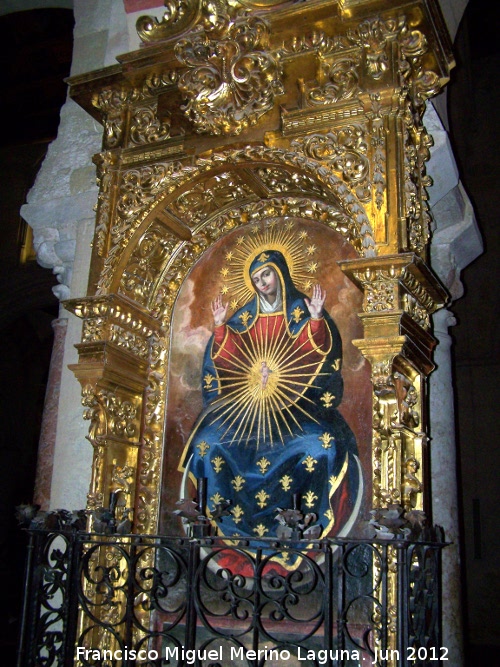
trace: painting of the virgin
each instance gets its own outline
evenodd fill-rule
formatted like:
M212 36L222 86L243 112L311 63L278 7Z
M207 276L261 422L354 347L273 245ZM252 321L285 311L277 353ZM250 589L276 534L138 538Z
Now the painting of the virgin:
M359 512L363 490L362 476L355 435L338 409L343 397L342 342L337 326L325 308L326 292L318 282L309 281L309 296L301 292L293 281L290 265L294 260L283 246L270 242L256 244L246 252L241 271L246 290L244 299L229 301L222 292L210 304L213 333L206 346L201 374L203 407L191 430L180 461L179 470L195 484L200 477L206 480L210 509L222 502L228 503L228 513L217 525L218 534L226 536L275 537L277 508L291 508L293 497L301 497L302 511L314 515L323 535L344 535L348 533Z

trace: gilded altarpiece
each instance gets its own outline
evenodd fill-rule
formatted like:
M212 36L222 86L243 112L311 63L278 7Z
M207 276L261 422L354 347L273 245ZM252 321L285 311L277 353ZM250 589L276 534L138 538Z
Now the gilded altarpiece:
M90 421L88 438L95 451L88 509L106 506L117 496L119 507L130 510L134 533L155 534L159 531L182 534L187 528L173 513L183 489L192 494L184 448L214 447L214 428L242 449L248 441L263 446L270 438L282 449L297 427L315 440L313 452L355 452L360 465L354 485L362 489L354 521L344 523L353 535L370 517L368 510L397 505L430 513L425 377L433 370L430 315L448 299L445 291L428 266L427 247L432 232L425 188L431 184L424 171L431 141L422 122L426 100L445 86L453 63L448 38L435 1L316 0L307 3L241 0L169 2L162 21L145 17L137 23L144 48L118 58L118 65L70 79L71 96L104 126L102 152L95 156L99 189L88 295L65 305L84 320L78 362L73 369L82 386L84 417ZM204 371L203 354L215 329L225 324L240 336L262 316L255 279L270 265L280 282L284 323L239 343L226 356L225 378ZM291 353L282 341L299 336L305 323L315 334L318 321L329 317L325 337L340 334L342 353L329 359L329 370L308 358L303 342ZM326 534L336 534L330 507L314 496L321 495L321 487L299 484L303 502L319 503ZM234 530L243 512L258 512L258 504L271 502L255 487L256 509L232 501L230 522ZM346 430L324 428L331 405L353 438L346 447ZM212 399L202 395L213 390L220 396L212 421L199 417ZM336 372L344 384L342 400L327 386L327 376ZM270 523L258 522L246 527L256 537L270 535ZM234 489L246 483L238 464L225 485ZM220 490L208 488L209 514L223 497ZM328 469L328 477L340 476L342 465ZM259 457L263 479L270 463ZM294 492L280 472L281 488ZM322 308L311 311L308 306L319 300ZM292 355L293 363L277 363ZM389 596L396 596L395 578Z

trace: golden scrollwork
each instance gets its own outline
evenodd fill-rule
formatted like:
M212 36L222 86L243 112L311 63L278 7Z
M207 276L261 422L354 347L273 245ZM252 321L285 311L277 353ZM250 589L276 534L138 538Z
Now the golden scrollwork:
M390 61L387 46L388 42L398 36L401 32L405 30L405 19L403 16L393 19L384 20L378 17L360 22L354 29L348 31L347 36L350 42L359 46L363 47L365 54L367 71L372 78L377 80L382 78L390 70Z
M348 55L338 56L333 59L324 57L321 59L322 73L321 78L327 81L321 85L307 88L304 91L306 103L311 106L317 106L330 105L341 101L350 99L360 93L358 68L360 63L360 54L357 53Z
M151 226L141 237L123 273L119 289L120 293L126 294L137 302L145 305L160 269L170 256L173 249L179 242L164 225L158 223Z
M195 26L201 17L202 11L202 5L210 5L202 0L164 0L165 10L161 20L147 15L139 17L136 23L136 28L139 36L144 43L153 43L167 39L191 27ZM211 1L213 7L222 7L224 3Z
M139 452L138 469L140 473L138 477L136 494L135 529L140 533L156 533L159 510L160 486L161 454L163 446L163 427L165 416L168 351L164 337L154 336L152 340L148 380L145 392L144 405L144 425L142 433L142 445Z
M183 220L191 227L218 211L223 207L250 199L254 196L253 190L243 182L237 173L225 172L199 183L194 187L183 192L169 205L169 210Z
M325 163L343 178L353 189L360 201L366 201L371 197L370 168L370 162L367 155L368 146L366 132L362 125L348 125L343 127L337 132L317 133L292 141L291 147L301 151L306 155Z
M96 155L93 160L97 167L97 183L99 187L99 191L98 200L96 208L96 221L94 239L94 244L98 255L102 257L106 255L110 227L112 208L114 202L114 198L112 188L115 184L118 171L117 166L118 161L116 154L110 151L106 151Z
M170 137L170 128L171 124L169 118L162 121L157 117L157 103L151 103L148 105L142 105L133 107L131 115L129 136L131 145L142 145L157 142Z
M89 385L84 389L82 403L87 408L83 417L91 421L88 438L93 441L110 434L124 437L129 439L134 438L137 432L137 406L130 401L119 397L112 391L99 390L95 391Z
M178 59L187 69L180 77L178 85L182 94L188 101L184 108L185 114L193 123L197 132L206 132L213 135L237 135L250 125L254 125L262 115L273 108L275 95L282 92L280 61L268 50L269 40L269 27L263 19L255 15L230 20L229 16L222 13L217 15L217 22L200 33L193 33L192 37L182 39L175 45L175 53Z

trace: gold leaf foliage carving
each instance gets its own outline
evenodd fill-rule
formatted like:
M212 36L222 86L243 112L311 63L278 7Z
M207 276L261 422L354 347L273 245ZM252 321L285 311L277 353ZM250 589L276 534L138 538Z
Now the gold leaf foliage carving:
M125 349L138 357L145 360L148 358L149 350L149 346L148 339L142 336L129 331L115 324L113 324L110 329L110 333L109 340L121 348Z
M392 311L397 309L399 305L398 300L398 279L400 272L393 269L388 270L378 269L375 271L367 271L363 273L357 273L356 276L363 285L365 290L363 310L368 313L375 312Z
M291 146L301 150L307 155L313 158L327 163L329 167L339 173L342 177L355 191L357 197L363 201L369 200L371 195L371 184L369 180L370 164L367 155L367 147L366 134L363 127L359 125L344 126L337 133L329 132L324 134L318 133L309 135L302 139L293 141Z
M360 59L355 57L346 57L338 58L332 63L325 61L322 62L323 75L327 82L322 85L315 87L309 90L306 97L308 104L312 106L317 106L331 104L352 98L360 92L358 69Z
M165 10L161 20L151 16L140 16L136 23L136 30L141 40L146 43L152 43L167 39L194 25L200 16L201 8L201 4L200 0L164 0Z
M365 54L367 71L372 78L376 80L380 79L388 71L390 66L387 45L390 40L396 38L401 31L405 29L405 20L403 16L399 19L392 19L384 20L380 18L371 19L361 22L355 29L348 32L347 37L352 43L363 47Z
M157 117L157 103L151 103L153 104L136 107L133 109L130 127L130 143L133 145L142 145L151 143L165 139L170 136L170 118L162 122Z
M96 209L97 213L96 218L96 225L94 239L95 248L99 256L104 256L107 246L111 215L111 189L116 179L117 169L117 156L110 151L106 151L97 155L94 159L97 169L97 182L99 186L99 194Z
M146 303L159 271L162 266L170 256L173 250L178 243L178 239L174 238L163 225L156 225L143 234L134 251L124 271L120 285L120 292L126 294L138 302L144 304Z
M384 194L386 186L386 175L385 171L386 155L384 125L381 111L382 107L379 93L373 93L370 97L370 108L367 114L371 123L371 138L370 142L372 147L372 180L375 191L375 203L378 209L381 209L384 199Z
M288 56L311 51L316 51L320 56L324 56L335 53L339 51L352 48L352 44L345 35L338 35L330 36L322 31L314 31L308 35L298 35L293 37L288 41L283 44L279 52L282 58Z
M234 174L228 172L216 175L202 183L198 183L191 189L183 193L169 205L169 210L175 215L186 222L189 226L193 226L200 221L224 207L237 202L241 202L255 197L253 191L248 187Z
M130 401L122 399L113 392L100 389L95 390L89 385L82 390L82 404L87 408L84 413L84 418L91 421L88 438L93 444L101 438L109 435L121 436L130 439L136 435L137 429L137 406Z
M184 110L186 115L193 123L197 132L215 135L238 135L247 127L256 123L260 117L273 107L275 95L282 92L280 62L267 50L269 39L269 27L261 17L249 16L232 21L222 14L217 25L178 42L175 48L176 57L188 70L179 78L178 88L187 100Z
M173 166L160 163L152 165L125 171L122 176L119 189L119 198L117 206L118 213L125 218L128 218L139 213L146 205L152 202L157 194L161 191L170 175Z
M300 206L307 218L317 219L340 231L366 257L375 255L375 241L369 219L358 198L348 189L343 181L318 161L308 158L301 153L257 146L247 146L215 155L211 158L199 158L194 166L177 163L157 163L146 167L127 170L121 177L117 207L118 217L111 231L113 246L107 257L99 279L97 293L104 294L113 282L115 268L127 243L141 222L141 216L147 213L147 206L153 203L160 206L163 199L177 189L182 193L182 186L189 182L205 182L212 178L211 169L219 170L222 164L240 165L245 164L249 169L254 168L259 178L264 178L266 187L280 189L279 180L284 171L291 173L286 178L298 196L302 194L325 200L324 204L320 201L310 202L309 206ZM198 255L223 233L214 223L215 215L207 219L202 233L198 233L175 257L183 261L194 252ZM257 219L265 215L266 209L271 211L276 207L268 200L261 200L240 207L225 219L226 231L243 222L244 211L251 205ZM269 168L253 166L254 162L269 162ZM207 224L210 228L211 241L205 239ZM226 215L224 210L218 215Z
M165 415L165 405L168 353L164 337L153 336L151 341L150 364L150 372L145 393L144 424L141 436L142 444L139 454L139 474L136 492L137 506L135 514L135 527L138 533L155 533L157 529L157 523L159 507L159 495L160 466L163 443L163 426Z

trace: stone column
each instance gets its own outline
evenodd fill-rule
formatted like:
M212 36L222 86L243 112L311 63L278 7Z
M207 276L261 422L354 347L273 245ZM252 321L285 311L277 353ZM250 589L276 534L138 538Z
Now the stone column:
M442 575L442 588L443 646L449 649L448 664L458 667L463 666L463 650L461 602L460 539L459 520L457 469L457 456L455 438L454 399L452 376L451 349L452 339L448 332L448 327L457 323L451 311L443 309L433 315L434 334L438 341L434 357L437 368L430 376L429 385L430 398L431 456L431 467L433 510L433 523L444 527L446 541L453 543L443 550Z
M46 391L38 452L37 469L33 501L41 506L42 511L49 509L50 501L50 495L57 427L61 379L63 365L64 349L68 318L59 318L52 321L52 325L54 332L54 338L49 373Z

